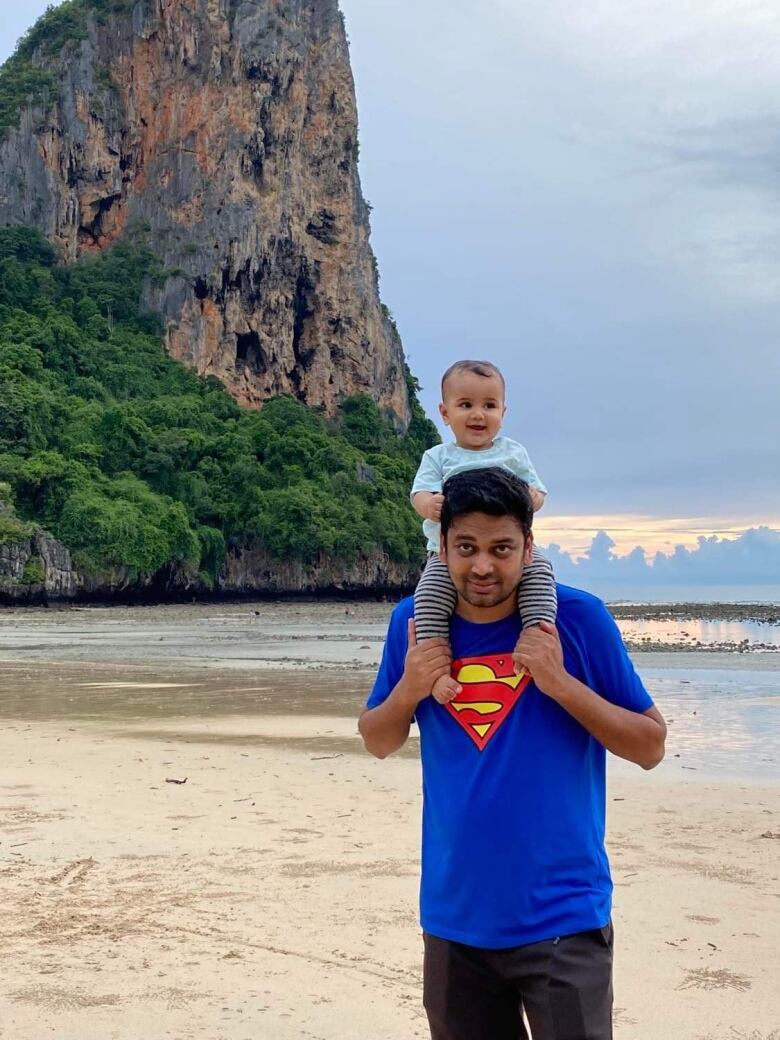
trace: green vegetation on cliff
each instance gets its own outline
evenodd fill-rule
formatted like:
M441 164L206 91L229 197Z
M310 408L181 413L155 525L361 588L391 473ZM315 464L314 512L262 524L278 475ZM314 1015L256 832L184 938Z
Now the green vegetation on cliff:
M276 398L258 412L241 410L216 379L201 379L165 353L157 317L138 308L144 282L161 277L153 255L140 245L120 244L105 254L59 267L53 248L36 232L24 228L0 227L0 480L11 486L19 519L45 525L70 548L80 569L98 574L120 566L139 578L170 569L182 569L209 584L218 574L228 545L261 547L273 559L313 560L320 551L348 559L379 549L397 561L416 561L423 552L418 520L408 501L408 492L421 452L436 441L436 432L413 397L413 421L406 436L399 437L368 396L345 400L339 423L332 423L291 398Z
M20 40L14 53L0 68L0 138L19 121L20 112L26 103L39 104L57 98L57 81L49 66L51 59L59 55L66 45L79 42L88 36L88 18L91 12L99 24L111 14L131 11L136 0L66 0L56 6L50 6Z

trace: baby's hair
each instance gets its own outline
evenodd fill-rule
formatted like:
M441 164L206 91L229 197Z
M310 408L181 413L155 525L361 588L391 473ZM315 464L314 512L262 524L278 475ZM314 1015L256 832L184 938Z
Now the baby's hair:
M453 376L457 374L468 372L487 378L496 376L500 379L504 393L506 388L505 380L501 372L495 364L486 361L468 360L462 360L454 363L446 370L442 378L441 385L441 395L444 400L446 383Z

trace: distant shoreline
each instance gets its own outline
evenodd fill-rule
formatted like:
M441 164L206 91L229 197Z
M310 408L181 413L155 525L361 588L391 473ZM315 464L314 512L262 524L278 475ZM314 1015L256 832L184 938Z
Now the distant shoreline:
M182 595L166 598L133 596L101 597L86 599L51 599L47 601L14 602L0 599L0 613L10 610L48 610L65 612L84 609L145 608L160 608L186 605L199 606L231 605L240 606L283 604L322 605L398 603L414 589L403 592L386 590L342 591L336 589L318 594L308 592L262 593L197 596ZM750 622L780 626L780 593L776 602L719 602L686 600L661 602L629 602L604 599L615 620L719 621Z
M0 610L71 610L85 608L135 607L239 605L282 603L320 604L359 603L396 603L413 593L414 589L404 590L374 589L361 591L332 589L320 593L298 592L236 594L162 597L137 595L99 596L86 599L64 599L50 598L45 601L18 602L0 598ZM613 617L619 620L714 621L753 621L761 624L780 625L780 598L775 602L728 602L685 600L670 600L662 603L637 601L631 602L602 597Z
M307 599L238 600L204 603L113 605L62 605L47 609L24 607L0 612L0 660L112 660L223 665L227 667L340 667L373 671L378 661L393 606L392 602ZM690 656L716 668L715 660L729 656L735 665L776 668L780 662L780 610L763 604L626 604L610 607L631 653L674 659L676 668Z
M684 602L654 603L632 603L612 602L608 600L607 604L611 614L617 619L656 620L676 620L748 621L776 625L780 625L780 602L776 603Z

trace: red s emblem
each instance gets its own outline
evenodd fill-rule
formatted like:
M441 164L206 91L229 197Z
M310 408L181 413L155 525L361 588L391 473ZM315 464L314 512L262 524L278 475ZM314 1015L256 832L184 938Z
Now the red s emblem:
M482 751L503 723L530 681L530 675L524 669L520 675L516 674L511 654L499 654L455 660L452 666L452 674L462 687L461 693L445 706L447 710L474 742Z

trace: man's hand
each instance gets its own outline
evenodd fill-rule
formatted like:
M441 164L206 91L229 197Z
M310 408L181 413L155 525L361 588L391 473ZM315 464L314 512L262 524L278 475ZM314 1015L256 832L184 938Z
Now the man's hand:
M530 674L534 683L540 691L554 698L562 682L569 676L564 667L562 648L556 627L548 622L543 622L523 630L517 646L512 656L517 670L524 667Z
M443 677L449 677L452 658L451 650L447 640L440 638L427 639L417 643L415 619L410 618L408 624L408 648L405 659L404 673L402 682L405 690L414 700L414 706L431 693L436 682Z
M430 496L426 506L426 518L436 523L440 522L442 508L444 501L444 495L440 493L435 493Z
M418 644L414 619L408 619L408 644L403 674L387 698L375 707L363 710L358 725L367 750L380 759L392 754L404 745L408 737L412 719L419 703L430 695L437 680L450 675L452 655L448 641L444 639L427 639Z

